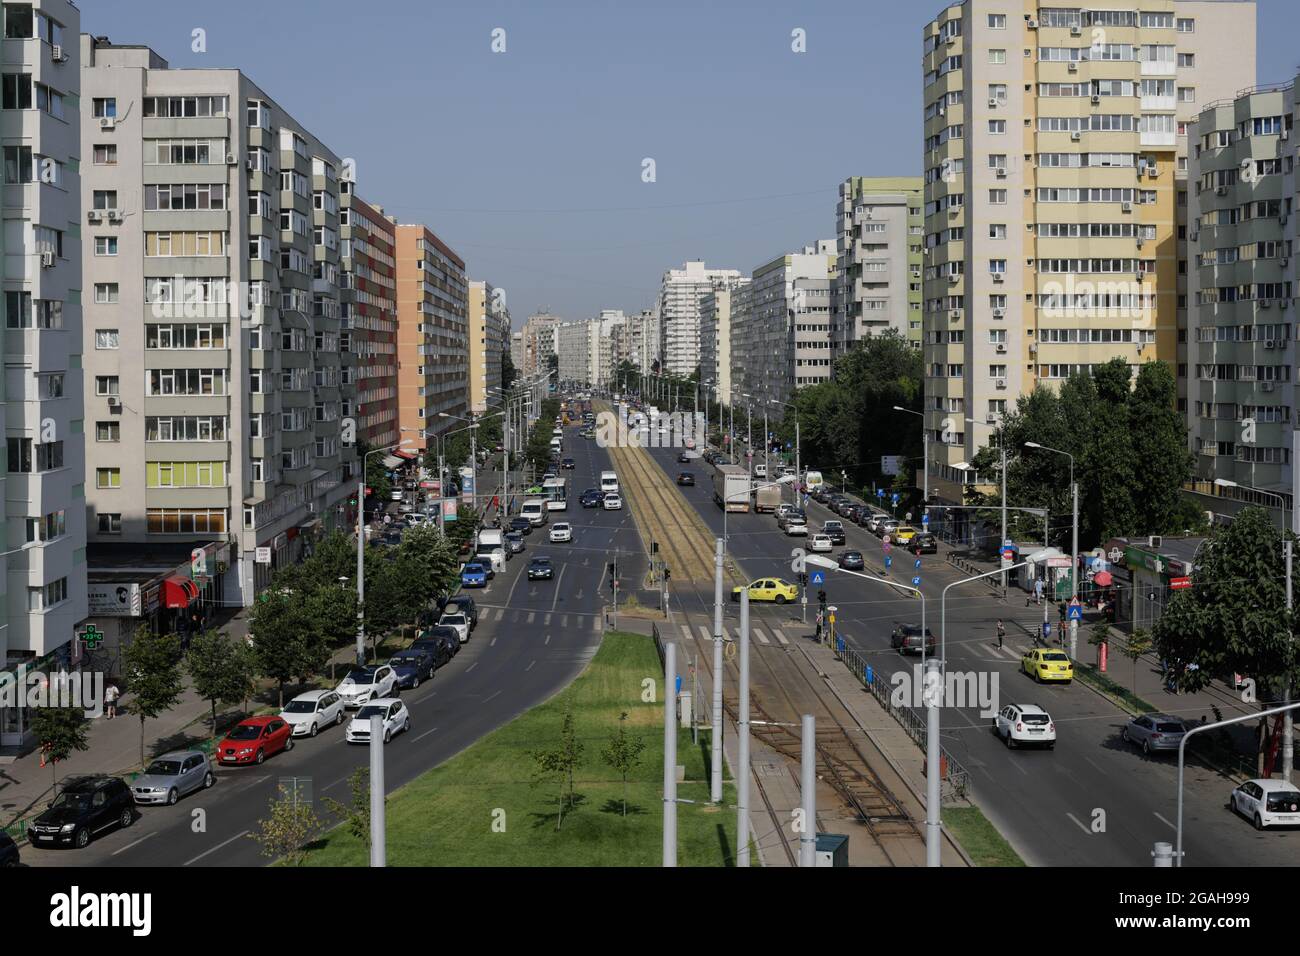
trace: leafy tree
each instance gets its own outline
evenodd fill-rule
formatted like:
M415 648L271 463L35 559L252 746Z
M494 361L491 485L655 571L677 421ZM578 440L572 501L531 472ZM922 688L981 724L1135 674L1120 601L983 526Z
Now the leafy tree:
M310 616L310 611L303 592L280 586L278 577L272 586L260 594L252 613L249 626L254 639L253 648L259 672L277 682L279 706L283 706L285 684L294 678L314 673L328 661L329 650Z
M625 725L629 713L623 712L619 717L620 722L616 731L611 733L607 747L602 752L602 759L621 776L623 788L622 801L623 817L627 812L627 785L629 776L639 764L642 753L646 745L642 738L627 736Z
M383 464L381 454L366 458L366 485L370 488L373 495L382 501L387 501L392 488L392 483L387 470ZM358 457L367 456L373 449L364 442L358 442Z
M348 777L350 801L346 804L328 797L323 799L330 811L342 820L352 836L366 845L368 851L371 846L370 782L369 766L360 766Z
M1133 690L1136 695L1136 678L1137 662L1142 656L1150 651L1155 645L1151 635L1146 629L1138 628L1132 632L1127 643L1121 649L1125 656L1129 658L1133 665Z
M1140 535L1171 531L1185 525L1188 516L1187 505L1200 519L1200 511L1181 494L1181 486L1193 470L1193 457L1187 446L1184 421L1176 410L1177 388L1174 376L1167 362L1152 362L1143 365L1139 371L1130 402L1132 411L1129 417L1130 440L1136 453L1140 455L1140 471L1143 477L1143 492L1135 501L1139 519L1132 530Z
M256 830L247 835L260 845L262 855L271 859L282 859L291 866L301 866L306 859L306 847L322 828L322 824L309 802L302 801L283 784L278 787L277 795L269 801L267 817L256 822Z
M528 752L535 763L539 780L552 780L558 783L560 788L556 831L560 830L565 812L573 806L575 769L580 762L585 746L577 736L574 718L571 707L567 707L562 721L559 746L552 749L532 751Z
M132 699L128 708L140 716L140 755L141 767L145 767L145 727L147 719L158 717L177 703L184 688L180 664L182 655L180 640L175 634L155 634L143 623L137 629L133 638L123 651L124 670L128 678Z
M88 723L83 709L72 707L41 707L30 710L30 727L37 743L51 769L53 783L57 783L56 764L70 757L74 752L85 751L89 748L87 737Z
M185 658L185 665L195 691L202 698L211 703L211 735L216 738L217 702L233 705L246 700L251 694L256 668L253 652L246 642L234 640L225 632L205 631L192 639Z
M505 391L509 390L518 377L518 372L514 365L512 357L508 348L503 350L502 358L501 381L501 388Z

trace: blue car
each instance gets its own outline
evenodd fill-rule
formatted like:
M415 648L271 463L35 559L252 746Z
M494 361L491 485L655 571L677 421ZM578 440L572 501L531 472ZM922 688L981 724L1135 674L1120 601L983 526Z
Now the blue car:
M462 570L461 577L461 587L486 587L488 579L487 571L481 563L473 562L465 565Z
M402 651L388 661L398 679L398 687L404 689L414 689L419 687L422 681L432 679L435 670L441 663L445 663L445 650L443 661L436 658L432 648L424 647Z

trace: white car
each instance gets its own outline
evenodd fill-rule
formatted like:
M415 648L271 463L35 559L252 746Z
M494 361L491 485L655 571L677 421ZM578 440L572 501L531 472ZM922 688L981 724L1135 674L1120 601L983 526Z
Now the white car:
M445 626L453 628L457 633L460 643L465 644L469 638L470 627L468 617L463 613L444 613L438 620L438 626Z
M314 690L296 696L285 706L280 715L291 727L293 736L306 736L315 737L321 728L342 723L345 715L344 701L339 693L333 690Z
M1229 804L1231 810L1250 819L1257 830L1262 830L1270 826L1291 826L1300 825L1300 793L1295 785L1283 779L1253 779L1241 784L1231 792Z
M558 522L550 529L549 536L550 543L558 543L571 542L573 539L572 526L566 522Z
M410 712L401 699L384 697L373 700L362 707L349 723L345 732L345 738L347 743L370 743L371 717L376 714L380 716L383 729L383 743L388 743L393 735L410 730Z
M767 475L767 467L763 464L756 464L753 470L755 478L766 479Z
M387 665L367 665L353 667L336 689L348 709L357 708L374 699L386 697L396 693L398 679L392 668Z
M805 519L787 518L785 524L785 533L789 536L808 536L808 527Z
M833 548L832 538L828 535L819 533L811 536L808 546L809 550L813 552L824 553L830 552Z
M427 513L416 512L413 511L405 515L406 522L411 526L417 526L431 519Z
M1047 712L1036 705L1008 704L1001 709L993 721L994 732L1003 739L1009 749L1021 744L1040 744L1052 750L1056 742L1056 733L1054 723Z
M603 499L602 506L604 510L621 510L623 506L621 496L617 493L607 493Z

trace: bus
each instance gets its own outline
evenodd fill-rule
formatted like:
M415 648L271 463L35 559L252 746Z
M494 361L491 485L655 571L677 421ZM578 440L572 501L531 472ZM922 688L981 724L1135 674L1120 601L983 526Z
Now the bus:
M545 479L542 486L542 496L546 503L547 510L553 510L567 511L567 479L559 477Z

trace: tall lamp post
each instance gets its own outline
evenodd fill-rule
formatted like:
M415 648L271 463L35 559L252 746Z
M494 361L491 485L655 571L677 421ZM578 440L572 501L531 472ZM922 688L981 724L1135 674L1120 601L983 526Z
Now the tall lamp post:
M1272 497L1278 500L1281 513L1283 536L1283 550L1285 569L1285 588L1286 606L1289 616L1293 609L1293 549L1292 540L1286 536L1286 499L1279 493L1237 483L1228 479L1219 478L1213 483L1220 488L1239 488L1258 494ZM1294 749L1293 711L1288 709L1283 714L1282 774L1284 779L1290 781L1293 773ZM1291 701L1291 686L1288 680L1283 686L1283 702L1288 705ZM1293 634L1289 633L1287 638L1293 641Z
M1033 442L1024 442L1026 448L1042 450L1067 457L1070 462L1070 484L1073 504L1072 509L1073 520L1072 525L1071 563L1071 599L1078 596L1078 487L1075 481L1074 456L1069 453ZM1076 658L1077 642L1077 621L1071 621L1070 658Z
M923 513L928 509L929 503L928 480L928 430L923 413L895 405L892 410L921 417L923 426L923 504L922 509Z
M413 439L404 439L397 443L370 451L363 455L358 487L357 538L357 611L356 662L358 666L363 666L365 662L364 584L365 510L365 498L367 467L368 460L371 456L388 453L398 448L411 444Z
M998 439L1001 452L1001 536L999 540L999 566L1005 565L1005 560L1000 556L1007 540L1008 529L1007 522L1007 454L1003 425L993 426L989 423L966 417L967 422L976 425L982 425L993 428L998 435ZM1007 585L1007 577L1004 569L1000 579L1001 586L1005 592Z
M794 404L775 399L768 399L773 404L782 406L794 410L795 426L795 473L801 483L803 479L801 468L801 451L800 424L798 408Z

